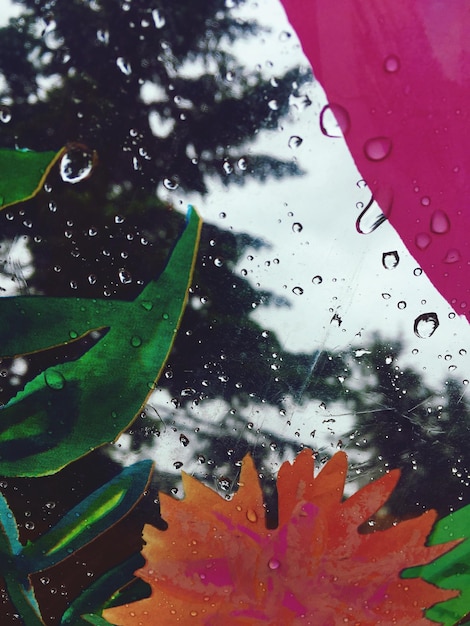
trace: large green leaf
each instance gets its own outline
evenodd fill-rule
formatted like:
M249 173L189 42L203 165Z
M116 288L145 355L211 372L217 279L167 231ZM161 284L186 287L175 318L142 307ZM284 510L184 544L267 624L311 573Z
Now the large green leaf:
M470 505L467 505L437 522L429 539L429 545L435 545L451 541L461 540L460 544L431 563L421 566L406 569L401 575L405 578L412 578L419 577L444 589L456 590L460 592L457 597L437 604L426 611L426 617L445 626L453 626L462 620L470 611Z
M64 153L65 149L58 152L37 152L25 150L0 149L0 209L31 198L38 192L51 168Z
M0 299L0 347L5 356L24 354L69 342L71 337L82 336L94 330L107 330L106 334L80 358L48 368L27 384L0 412L0 475L35 476L50 474L99 446L116 438L140 412L159 377L172 345L185 305L200 233L201 221L195 210L190 206L185 229L176 244L166 267L158 279L149 283L133 302L73 298L21 297Z
M15 518L4 497L0 493L0 576L4 579L10 600L27 626L43 626L41 614L30 580L30 575L57 564L90 542L129 513L141 498L148 485L152 465L151 461L143 461L124 469L119 475L94 492L64 516L59 523L39 539L24 546L19 541ZM108 600L116 591L132 582L134 578L133 573L138 567L141 559L140 555L135 555L125 562L105 573L71 605L64 615L62 623L77 625L82 624L82 614L95 612L99 613Z

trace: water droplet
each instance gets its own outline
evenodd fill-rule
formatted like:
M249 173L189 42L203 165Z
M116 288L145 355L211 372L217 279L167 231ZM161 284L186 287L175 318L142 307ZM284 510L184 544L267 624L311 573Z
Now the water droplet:
M142 345L142 341L141 337L137 336L132 336L130 342L132 347L139 347Z
M94 163L93 155L86 149L79 145L75 145L68 148L60 162L60 174L63 181L68 183L75 184L82 181L91 175Z
M179 440L180 442L183 447L187 447L188 446L190 442L187 436L183 434L180 434Z
M183 466L183 462L179 461L177 461L173 463L173 465L175 469L179 469Z
M418 234L417 234L415 238L415 243L417 247L421 250L425 250L430 244L432 240L431 236L427 233L423 232Z
M317 285L322 283L323 281L322 276L318 275L317 275L312 278L312 283Z
M97 279L96 275L92 274L91 274L89 275L88 276L88 281L90 285L96 284L97 280Z
M399 260L399 256L397 251L391 251L382 253L382 264L385 269L393 269L398 266Z
M423 272L422 268L418 267L413 270L413 274L416 276L421 276Z
M279 560L275 558L271 558L268 562L268 565L269 569L273 570L277 570L280 566L281 564Z
M44 373L44 378L47 386L54 390L62 390L65 386L66 382L64 376L60 371L49 368Z
M450 228L450 223L449 219L447 215L444 211L440 210L435 210L431 217L430 224L430 228L433 233L438 234L444 234L448 232Z
M107 30L102 29L98 29L96 34L97 40L106 45L109 43L109 31Z
M421 202L422 206L426 206L426 207L430 205L431 204L431 200L428 196L424 196L421 198Z
M391 210L391 200L389 205L384 206L384 210L383 211L373 196L372 196L369 202L359 215L355 224L357 232L361 234L370 234L378 228L383 222L387 220Z
M119 279L122 284L128 284L132 282L132 277L129 271L128 271L124 269L120 269L119 272Z
M248 509L246 512L246 518L252 523L256 523L258 519L258 517L256 513L253 509Z
M397 303L397 307L401 310L405 309L407 305L405 301L400 301Z
M122 73L126 75L127 76L131 75L132 71L131 65L129 61L126 60L122 57L118 57L116 60L116 64Z
M297 222L295 222L292 226L292 231L295 233L299 233L303 230L303 226L301 223Z
M165 18L162 16L158 9L153 9L152 12L152 17L154 21L155 26L158 30L164 27L166 22Z
M393 73L397 72L400 68L400 58L395 55L390 55L384 60L384 64L383 66L385 71L389 73Z
M227 161L225 161L223 165L223 168L226 175L230 175L233 171L233 166Z
M444 262L450 264L458 262L461 258L460 251L457 249L449 249L444 259Z
M303 140L300 136L294 135L289 138L288 145L288 147L293 150L298 148L303 142Z
M238 168L242 171L245 171L247 168L247 162L245 158L240 158L237 163Z
M299 296L303 294L304 292L303 288L299 287L301 286L296 286L292 289L292 293L294 293L294 295L299 295Z
M415 319L414 324L414 331L415 335L421 338L426 338L431 337L439 326L439 322L437 314L432 312L422 314Z
M390 299L391 297L391 295L390 294L385 292L386 293L382 293L382 298L386 300Z
M167 190L172 191L178 189L179 185L178 180L175 178L164 178L163 183L163 185Z
M224 261L220 257L216 257L214 260L214 265L217 267L222 267L224 265Z
M268 106L271 110L275 111L279 109L279 105L277 101L275 99L268 101Z
M379 161L383 160L388 157L391 152L392 148L392 142L390 138L386 137L376 137L368 139L364 145L364 152L366 157L370 160L375 161Z
M10 111L9 107L5 106L6 105L1 105L0 108L0 122L5 123L7 123L11 121L12 117L11 111Z
M350 118L346 109L338 104L332 103L323 107L323 108L320 114L320 128L322 133L326 136L333 138L338 138L346 135L350 127Z

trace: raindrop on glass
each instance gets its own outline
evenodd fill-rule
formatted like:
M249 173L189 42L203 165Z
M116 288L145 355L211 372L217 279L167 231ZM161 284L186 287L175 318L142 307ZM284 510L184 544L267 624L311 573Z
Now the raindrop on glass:
M361 234L370 234L376 230L384 221L386 221L391 210L391 203L387 208L386 213L383 211L376 201L373 196L372 196L369 202L361 212L356 221L356 231Z
M364 151L365 155L369 160L374 161L379 161L383 160L388 157L391 152L392 148L392 142L390 138L386 137L376 137L368 139L364 145Z
M292 231L295 233L300 233L303 229L302 223L296 222L292 225Z
M129 61L126 60L122 57L118 57L116 61L116 65L117 65L121 72L127 76L131 75L132 71L132 69Z
M382 253L382 264L385 269L393 269L398 266L399 260L399 256L397 251L391 251Z
M161 15L158 9L153 9L152 12L152 16L156 28L158 29L162 29L166 22L165 18Z
M78 146L73 146L66 151L60 162L60 174L63 181L68 183L75 184L80 182L89 177L93 169L93 155L88 151L82 147Z
M449 219L447 215L444 211L440 210L435 210L431 217L430 224L430 228L433 233L438 234L444 234L448 232L450 228L450 223Z
M12 116L10 109L6 106L1 104L0 109L0 122L5 123L11 122Z
M384 61L384 70L388 73L393 73L397 72L400 68L400 59L395 55L389 55Z
M449 249L444 259L444 262L448 264L452 264L458 262L461 258L460 251L457 249Z
M245 158L240 158L237 163L238 168L242 171L245 171L247 168L247 162Z
M120 269L119 272L119 279L122 284L128 284L132 282L132 277L129 271L128 271L124 269Z
M340 105L332 103L323 107L323 108L320 114L320 128L322 133L326 136L333 138L338 138L346 135L350 127L350 118L346 109Z
M317 275L312 278L312 283L315 284L321 284L323 281L322 277L319 275Z
M423 232L416 235L415 239L415 243L418 249L423 250L425 250L430 244L432 240L430 235L427 233Z
M62 373L56 370L52 369L47 369L44 373L44 378L47 386L54 390L62 390L65 386L66 382L64 377Z
M289 139L288 143L288 147L293 150L298 148L303 142L303 140L300 136L294 135L292 135Z
M415 319L414 324L414 331L415 335L421 338L426 338L431 337L439 326L439 322L437 314L432 312L422 314Z
M304 292L304 291L300 286L296 286L292 289L292 293L294 293L294 295L299 295L299 296L303 294Z
M179 185L176 179L174 178L165 178L163 181L163 185L167 190L172 191L176 190L177 189Z

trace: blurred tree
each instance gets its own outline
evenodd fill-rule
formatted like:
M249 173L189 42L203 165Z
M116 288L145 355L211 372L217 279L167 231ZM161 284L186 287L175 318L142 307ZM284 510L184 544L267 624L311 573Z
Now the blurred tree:
M419 373L408 367L400 367L401 355L403 348L400 342L386 342L377 335L368 352L362 354L351 366L352 378L361 381L351 392L356 420L356 426L351 436L359 450L369 451L368 459L361 467L363 474L375 476L387 469L399 468L403 471L400 481L388 504L392 514L401 517L416 515L429 508L435 508L441 516L469 503L468 487L470 479L470 458L469 454L470 428L470 409L465 394L466 386L452 377L438 386L439 391L427 384Z

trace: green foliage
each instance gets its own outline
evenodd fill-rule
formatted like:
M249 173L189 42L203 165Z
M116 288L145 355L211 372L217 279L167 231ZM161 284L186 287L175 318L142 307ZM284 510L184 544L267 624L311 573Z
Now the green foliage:
M26 150L20 150L0 149L0 170L2 174L0 180L0 209L26 200L34 196L43 184L51 168L65 151L53 152L37 152Z
M459 591L459 596L435 605L426 611L426 617L447 626L453 626L458 623L468 623L464 619L470 612L470 506L468 505L438 521L434 527L428 541L429 545L436 545L451 541L461 541L456 547L429 564L405 570L402 575L405 578L419 577L442 588Z
M35 541L21 545L15 519L4 497L0 495L0 574L4 578L10 599L27 626L39 626L44 624L31 582L30 576L35 573L53 567L76 552L115 524L130 512L141 498L148 484L152 465L150 461L143 461L123 470L120 474L90 495L65 515L59 523ZM70 606L64 615L61 624L82 626L81 615L88 612L98 612L117 589L131 583L140 556L136 555L103 575Z
M31 297L5 298L0 301L2 324L0 343L6 354L14 355L43 350L57 344L63 344L96 331L107 331L86 353L74 361L57 364L40 373L1 410L0 459L0 474L17 476L36 476L52 473L96 447L116 438L138 414L159 376L172 345L186 301L200 230L200 220L196 212L190 207L187 225L175 247L167 266L159 278L149 283L135 300L126 302L73 298L59 299Z

